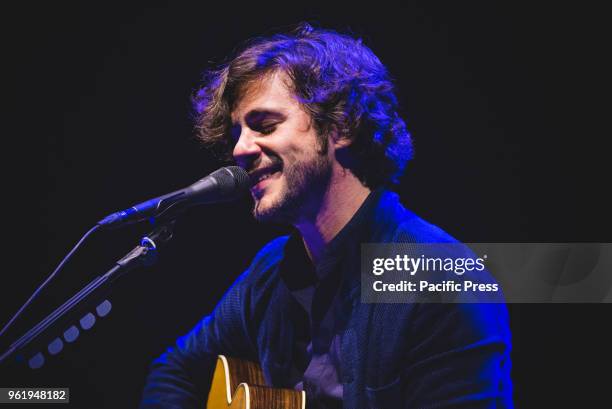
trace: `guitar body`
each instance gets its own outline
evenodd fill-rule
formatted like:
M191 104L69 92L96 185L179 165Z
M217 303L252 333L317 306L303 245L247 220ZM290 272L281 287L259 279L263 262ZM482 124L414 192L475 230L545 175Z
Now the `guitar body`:
M215 368L207 403L206 409L305 409L306 396L305 392L288 389L266 387L264 377L259 366L255 363L227 357L220 355Z

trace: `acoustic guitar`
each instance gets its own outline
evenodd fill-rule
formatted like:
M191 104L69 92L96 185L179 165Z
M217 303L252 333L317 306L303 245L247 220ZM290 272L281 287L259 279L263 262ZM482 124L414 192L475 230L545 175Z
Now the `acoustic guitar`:
M306 409L306 395L304 391L267 387L261 369L256 363L227 357L220 355L215 368L207 403L206 409Z

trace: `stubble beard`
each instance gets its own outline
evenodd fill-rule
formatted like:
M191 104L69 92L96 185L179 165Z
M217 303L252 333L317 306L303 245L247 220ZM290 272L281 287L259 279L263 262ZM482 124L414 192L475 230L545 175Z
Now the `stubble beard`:
M289 166L285 161L282 171L284 182L275 200L264 207L261 200L256 200L252 214L258 222L270 222L294 224L302 219L314 216L331 179L332 165L331 161L325 153L315 152L312 161L293 161Z

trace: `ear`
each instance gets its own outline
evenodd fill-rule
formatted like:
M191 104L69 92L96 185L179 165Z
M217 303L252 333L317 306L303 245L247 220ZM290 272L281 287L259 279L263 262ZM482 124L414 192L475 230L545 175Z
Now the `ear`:
M337 150L346 148L351 145L353 141L347 136L339 133L335 127L329 132L329 143L333 145L334 149Z

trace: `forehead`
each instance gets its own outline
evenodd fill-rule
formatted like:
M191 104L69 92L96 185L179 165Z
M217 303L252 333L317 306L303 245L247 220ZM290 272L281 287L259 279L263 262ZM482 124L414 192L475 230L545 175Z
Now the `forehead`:
M248 84L239 90L240 97L236 102L231 113L232 123L240 122L250 111L264 111L286 113L301 108L296 98L291 92L289 88L290 79L283 73L279 72L274 72Z

